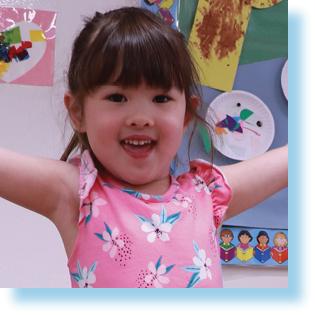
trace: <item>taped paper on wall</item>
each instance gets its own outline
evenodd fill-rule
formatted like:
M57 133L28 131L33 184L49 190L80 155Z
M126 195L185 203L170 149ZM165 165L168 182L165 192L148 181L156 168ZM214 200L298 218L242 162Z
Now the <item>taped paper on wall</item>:
M28 9L24 9L7 7L0 7L0 83L21 84L27 85L48 86L53 85L54 62L55 33L57 12Z

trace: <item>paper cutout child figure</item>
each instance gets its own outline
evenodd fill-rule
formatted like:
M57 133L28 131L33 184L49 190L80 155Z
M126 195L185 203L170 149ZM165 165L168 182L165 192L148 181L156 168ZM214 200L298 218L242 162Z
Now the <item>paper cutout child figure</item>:
M275 245L272 249L271 252L272 257L277 263L281 264L287 260L288 260L288 246L287 248L288 241L286 236L285 233L281 232L278 232L275 236L274 240L273 241Z
M225 262L227 262L231 260L235 257L235 246L230 242L233 240L234 236L231 230L227 229L225 229L221 231L220 237L222 241L222 243L220 243L220 258Z
M238 239L240 242L236 249L236 256L241 262L245 263L251 259L253 258L254 254L255 254L254 249L249 243L251 242L253 238L249 232L245 230L241 230L238 236Z
M257 239L258 245L256 245L255 250L255 257L260 263L264 263L271 258L271 248L267 245L269 242L269 238L268 234L264 231L260 231L257 237Z

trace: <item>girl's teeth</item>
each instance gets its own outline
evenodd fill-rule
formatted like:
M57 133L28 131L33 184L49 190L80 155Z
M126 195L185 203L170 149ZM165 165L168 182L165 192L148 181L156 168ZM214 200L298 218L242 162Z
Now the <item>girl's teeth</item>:
M150 144L151 142L151 140L138 140L140 141L136 140L125 140L126 145L127 144L138 145Z

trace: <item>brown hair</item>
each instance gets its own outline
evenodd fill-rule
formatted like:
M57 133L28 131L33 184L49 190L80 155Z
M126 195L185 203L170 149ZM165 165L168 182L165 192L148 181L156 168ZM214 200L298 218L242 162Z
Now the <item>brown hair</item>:
M116 10L103 14L97 12L92 19L85 19L85 26L74 42L68 74L68 90L75 97L76 105L80 107L83 114L83 105L85 96L91 93L96 87L107 84L113 77L119 65L121 70L114 84L129 86L139 86L144 79L149 86L171 89L174 84L185 93L186 101L186 110L190 115L196 127L196 120L203 121L196 111L191 100L191 95L197 95L201 101L200 92L197 85L199 81L196 69L190 56L184 36L150 11L140 8L130 7ZM74 130L72 138L61 159L66 160L71 153L77 149L90 151L91 155L95 158L88 141L87 135Z

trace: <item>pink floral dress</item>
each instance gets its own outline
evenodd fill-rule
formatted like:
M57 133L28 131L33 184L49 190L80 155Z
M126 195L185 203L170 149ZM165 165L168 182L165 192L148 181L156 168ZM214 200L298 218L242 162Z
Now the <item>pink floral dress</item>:
M91 288L203 288L222 287L222 282L219 247L216 231L226 210L232 194L230 189L222 174L217 168L202 160L195 160L190 163L190 171L172 180L169 190L163 196L151 196L127 189L108 176L99 176L87 150L82 155L75 157L69 161L80 168L80 182L79 193L81 202L80 207L79 230L75 246L68 263L72 283L72 287Z

